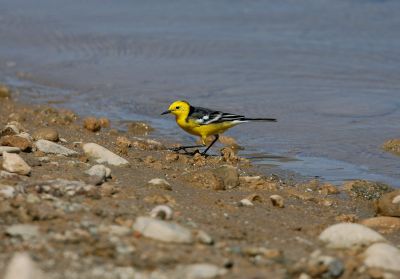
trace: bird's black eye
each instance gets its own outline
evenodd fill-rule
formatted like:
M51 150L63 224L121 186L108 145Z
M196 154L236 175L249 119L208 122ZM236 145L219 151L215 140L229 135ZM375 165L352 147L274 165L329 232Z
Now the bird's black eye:
M176 106L176 109L180 109L180 107L178 106Z

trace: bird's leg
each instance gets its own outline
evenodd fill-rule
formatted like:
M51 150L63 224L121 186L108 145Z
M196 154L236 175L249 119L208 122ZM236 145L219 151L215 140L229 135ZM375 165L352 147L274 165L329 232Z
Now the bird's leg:
M187 153L192 153L190 152L189 152L185 149L191 148L195 148L204 147L204 145L195 145L191 146L183 146L171 148L169 148L170 151L179 152L180 150L184 150L186 154Z
M201 155L205 155L207 152L211 147L219 138L219 134L216 134L214 139L211 143L201 154Z

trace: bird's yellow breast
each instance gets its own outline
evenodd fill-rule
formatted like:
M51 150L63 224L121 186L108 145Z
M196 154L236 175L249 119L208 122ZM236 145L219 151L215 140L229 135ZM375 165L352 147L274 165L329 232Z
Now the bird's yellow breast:
M213 135L220 134L224 132L228 129L236 125L237 124L235 124L231 122L213 123L204 125L201 125L197 123L193 120L189 120L177 118L176 121L177 123L182 129L191 134L199 136L205 139L206 138L211 135Z

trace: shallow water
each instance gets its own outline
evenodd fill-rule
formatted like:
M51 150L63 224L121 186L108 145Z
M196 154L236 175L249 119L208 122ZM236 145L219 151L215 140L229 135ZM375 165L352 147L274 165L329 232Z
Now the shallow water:
M296 159L301 161L282 162L276 159L273 163L308 176L318 175L335 182L356 177L381 180L400 186L400 159L382 151L379 146L388 138L400 137L400 30L400 1L356 0L204 1L118 1L0 0L0 79L23 87L21 99L30 101L60 103L82 114L106 115L116 120L139 119L151 121L163 135L190 144L193 139L179 131L169 117L162 119L159 114L175 99L185 99L194 104L252 116L277 117L277 124L262 123L243 125L229 131L246 149L241 153L249 157L256 153ZM262 164L271 164L268 156L263 160L255 160ZM25 72L16 80L15 71Z

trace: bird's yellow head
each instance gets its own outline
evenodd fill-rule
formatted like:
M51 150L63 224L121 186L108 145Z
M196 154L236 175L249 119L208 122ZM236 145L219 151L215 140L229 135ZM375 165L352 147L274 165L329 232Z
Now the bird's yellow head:
M183 116L185 117L189 114L190 110L190 105L188 102L179 100L174 102L169 106L168 110L162 113L162 115L170 113L176 115L174 116L179 117Z

